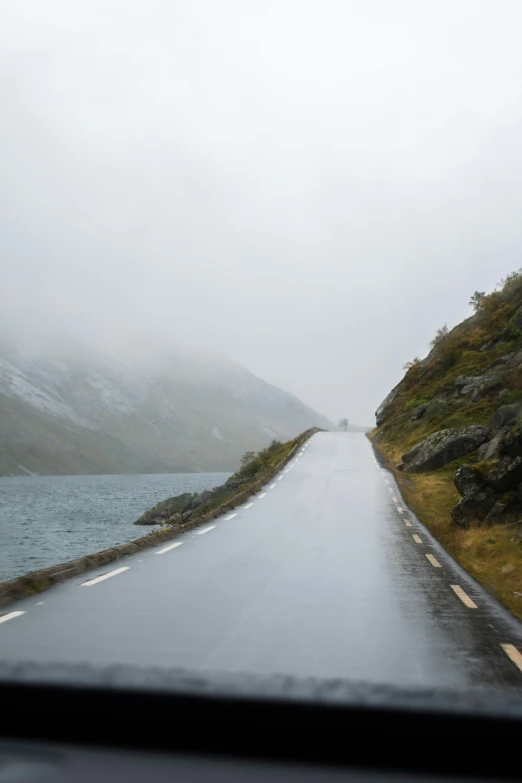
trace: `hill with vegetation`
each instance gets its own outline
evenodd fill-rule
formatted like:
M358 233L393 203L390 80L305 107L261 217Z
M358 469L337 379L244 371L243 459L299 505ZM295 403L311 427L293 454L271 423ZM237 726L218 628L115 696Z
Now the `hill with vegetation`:
M377 428L370 434L374 444L394 470L407 501L420 518L471 574L510 608L518 617L522 616L522 269L505 278L493 293L475 292L470 301L475 313L450 331L445 324L436 334L429 355L423 360L416 358L406 365L404 378L389 394L376 412Z
M244 451L264 449L273 439L286 440L313 426L333 427L327 419L306 406L296 397L260 379L239 365L219 355L186 353L177 350L148 363L143 358L138 364L69 348L43 352L28 351L5 343L0 345L0 475L110 473L148 473L235 470Z

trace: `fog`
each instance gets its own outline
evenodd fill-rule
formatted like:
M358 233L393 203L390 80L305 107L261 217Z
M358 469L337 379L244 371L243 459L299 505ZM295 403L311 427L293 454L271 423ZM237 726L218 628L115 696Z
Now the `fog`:
M493 0L408 1L196 0L183 3L166 0L19 0L2 6L0 30L0 169L1 247L0 324L3 332L42 339L69 338L138 358L148 347L170 342L218 350L329 416L371 425L376 406L401 376L404 362L426 352L436 328L470 315L468 300L474 289L487 290L522 263L521 183L522 179L522 3Z

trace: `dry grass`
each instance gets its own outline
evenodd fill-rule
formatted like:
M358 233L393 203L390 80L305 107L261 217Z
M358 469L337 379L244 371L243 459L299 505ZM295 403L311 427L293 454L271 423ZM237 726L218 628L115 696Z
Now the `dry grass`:
M522 548L517 528L511 525L500 525L486 528L477 525L468 529L462 529L452 524L450 510L460 498L453 484L454 470L440 471L432 473L409 475L396 470L395 465L404 451L401 446L377 443L372 439L378 452L385 458L388 468L393 471L406 502L418 517L456 560L485 588L510 610L518 619L522 620Z

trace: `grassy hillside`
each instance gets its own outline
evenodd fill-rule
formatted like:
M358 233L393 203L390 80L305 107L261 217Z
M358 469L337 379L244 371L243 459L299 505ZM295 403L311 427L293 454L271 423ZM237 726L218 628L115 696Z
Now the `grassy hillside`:
M433 340L431 353L423 360L415 359L405 367L405 376L377 411L377 427L371 434L372 440L394 471L407 501L420 518L471 574L522 619L522 547L521 543L522 503L522 270L507 277L497 290L488 295L478 292L472 297L475 314L451 330L442 327ZM463 453L453 460L450 455L460 452L448 450L439 459L444 462L437 470L426 468L431 463L417 459L420 450L433 455L444 438L453 438ZM476 444L464 443L463 436L471 432L480 437ZM423 442L427 437L446 430L451 431L435 437L427 444ZM472 485L463 489L468 478Z

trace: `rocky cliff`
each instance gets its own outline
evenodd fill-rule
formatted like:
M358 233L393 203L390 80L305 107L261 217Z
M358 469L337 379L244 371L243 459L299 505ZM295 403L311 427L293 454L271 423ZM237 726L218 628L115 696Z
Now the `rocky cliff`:
M476 292L472 300L476 313L450 331L443 327L438 333L426 358L408 363L404 377L389 394L376 412L377 427L371 435L375 444L395 467L407 495L426 522L437 528L438 535L458 558L461 549L468 545L468 552L459 559L468 559L475 547L488 550L489 545L505 538L503 549L507 564L498 568L522 568L520 549L520 528L522 524L522 270L506 277L499 289L488 295ZM470 534L456 535L459 529ZM488 584L497 593L502 590ZM522 616L522 607L515 608ZM513 609L513 601L506 601Z

